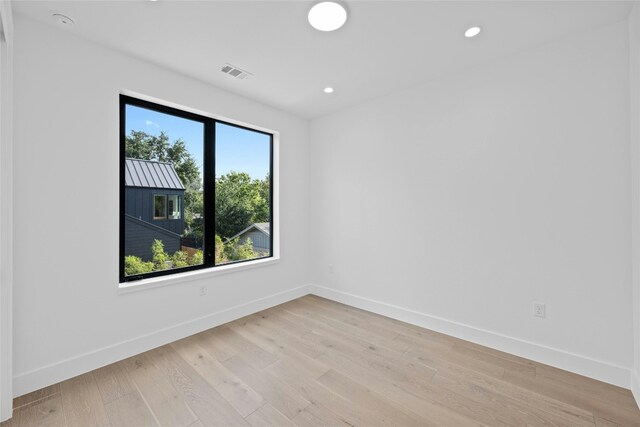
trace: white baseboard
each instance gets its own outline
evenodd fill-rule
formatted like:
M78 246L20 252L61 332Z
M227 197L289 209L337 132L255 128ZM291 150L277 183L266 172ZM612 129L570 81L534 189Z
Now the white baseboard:
M629 389L631 382L631 369L602 361L497 333L397 306L313 284L310 287L310 293L322 297L385 316L489 347L538 362ZM634 391L637 400L640 396L638 392ZM640 388L635 389L640 393ZM640 385L636 380L636 386Z
M169 343L205 330L303 296L309 293L382 315L479 344L622 387L631 389L640 407L640 377L627 368L519 339L378 301L317 285L305 285L245 303L151 333L83 354L15 376L13 380L14 396L19 396Z
M40 368L14 376L13 383L14 396L19 396L59 382L166 344L254 313L303 296L309 294L309 285L305 285L248 302L195 319L106 347L83 354Z
M640 377L637 371L633 370L631 374L631 390L635 400L639 408L640 408Z

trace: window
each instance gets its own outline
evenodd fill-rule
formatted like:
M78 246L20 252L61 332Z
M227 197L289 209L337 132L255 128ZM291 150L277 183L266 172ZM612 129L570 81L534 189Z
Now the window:
M273 135L211 118L122 95L120 99L121 206L120 213L120 278L122 282L254 260L273 256Z
M167 197L164 195L159 195L155 194L154 197L154 220L166 219L167 215L166 205Z
M153 202L154 216L154 220L179 219L181 218L181 203L180 205L181 195L168 195L154 194Z
M223 264L234 262L238 260L253 259L269 255L271 251L270 224L271 207L270 190L271 186L270 169L271 135L265 134L219 122L217 122L215 129L216 140L215 161L216 178L215 225L216 235L222 238L224 246L224 254L218 258L218 263Z
M168 205L169 219L181 219L180 195L168 195Z

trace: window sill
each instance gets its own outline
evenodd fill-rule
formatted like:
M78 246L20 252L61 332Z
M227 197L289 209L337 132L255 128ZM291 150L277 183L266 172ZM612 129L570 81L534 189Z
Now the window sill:
M177 284L214 277L226 274L275 264L279 262L279 258L274 257L267 258L235 264L226 265L182 273L177 273L173 275L157 277L131 282L120 283L118 291L121 294L135 292L143 290Z

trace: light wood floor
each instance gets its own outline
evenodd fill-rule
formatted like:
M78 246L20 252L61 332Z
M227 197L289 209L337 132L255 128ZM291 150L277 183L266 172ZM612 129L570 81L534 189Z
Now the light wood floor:
M224 325L15 399L14 418L2 426L200 426L214 425L289 426L453 426L640 426L640 413L629 391L547 366L313 296L307 296Z

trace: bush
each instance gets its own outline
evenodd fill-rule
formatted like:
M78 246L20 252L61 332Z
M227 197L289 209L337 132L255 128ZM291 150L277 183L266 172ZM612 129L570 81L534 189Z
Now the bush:
M203 253L201 250L197 250L189 257L189 253L185 251L179 251L175 252L171 258L172 268L181 268L189 266L200 265L204 263L203 257Z
M130 255L125 257L125 275L129 276L134 275L146 273L153 271L154 267L153 262L145 262L141 260L141 258L134 256Z
M164 246L161 240L156 239L153 243L151 248L152 254L152 259L154 266L154 270L163 270L167 269L167 263L170 259L169 255L164 251Z
M215 237L215 263L218 264L222 264L228 262L228 259L226 258L225 251L225 246L220 236L216 234Z
M171 256L172 267L175 268L181 268L186 267L190 265L187 252L181 251L176 251L172 257Z
M176 251L171 257L166 253L162 241L155 239L151 247L152 255L152 261L144 261L139 257L131 255L125 256L125 275L127 276L146 273L156 271L165 270L169 268L182 268L195 265L200 265L204 262L202 250L197 250L191 255L185 251Z
M204 263L203 257L203 253L201 250L197 250L193 255L193 256L188 259L188 265L200 265Z
M253 249L253 244L250 238L249 238L242 244L239 243L239 237L224 244L224 249L225 257L230 261L244 260L251 259L258 257L258 255Z

